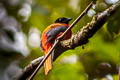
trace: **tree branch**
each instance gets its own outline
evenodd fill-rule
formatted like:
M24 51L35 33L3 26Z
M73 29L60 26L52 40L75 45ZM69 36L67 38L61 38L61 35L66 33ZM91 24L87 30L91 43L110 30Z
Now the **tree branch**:
M26 80L33 72L42 60L43 60L44 56L42 56L34 60L22 70L22 74L21 74L17 77L14 78L17 80Z
M118 7L120 6L120 2L116 3L115 5L113 5L104 11L100 13L99 13L93 17L92 21L85 26L78 32L77 33L73 38L67 41L63 41L59 43L55 50L55 54L56 52L57 54L56 53L55 56L54 60L59 56L65 51L67 50L74 49L74 48L82 45L87 43L89 38L91 38L103 25L112 14L116 11L117 11ZM30 75L36 68L44 57L41 57L41 58L36 61L35 61L27 66L27 67L24 68L26 69L23 69L23 73L16 79L19 80L26 80Z
M68 49L73 49L78 46L80 46L88 42L88 39L92 37L104 24L107 20L117 9L120 5L120 1L119 3L117 3L114 5L113 5L104 11L100 13L99 13L93 17L92 21L85 26L78 32L77 33L71 40L67 41L67 43L66 44L62 44L62 46Z

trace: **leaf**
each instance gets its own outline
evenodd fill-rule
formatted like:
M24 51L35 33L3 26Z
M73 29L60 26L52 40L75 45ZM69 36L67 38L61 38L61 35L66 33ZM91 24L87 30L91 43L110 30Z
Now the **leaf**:
M111 17L108 21L107 28L107 29L111 35L113 37L118 34L119 34L120 30L120 7L117 12L112 16Z

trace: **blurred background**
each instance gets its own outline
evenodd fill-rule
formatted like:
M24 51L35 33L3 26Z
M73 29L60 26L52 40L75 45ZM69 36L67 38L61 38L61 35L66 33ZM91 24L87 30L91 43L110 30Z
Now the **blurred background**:
M71 22L75 20L75 19L86 7L92 0L0 0L0 80L13 80L13 76L18 76L21 72L22 69L27 65L34 59L43 55L44 54L40 49L40 37L43 31L46 27L47 26L54 22L58 17L70 17L74 19ZM44 68L41 69L36 76L34 80L118 80L118 76L117 73L119 68L120 60L120 14L120 7L117 12L111 16L107 22L104 25L89 41L90 42L85 45L84 44L84 49L80 46L81 47L77 47L73 50L70 50L63 53L54 63L52 71L50 72L48 76L44 76ZM93 0L96 2L88 12L79 22L76 26L72 29L73 35L89 22L90 22L93 16L99 12L100 12L119 1L120 0Z

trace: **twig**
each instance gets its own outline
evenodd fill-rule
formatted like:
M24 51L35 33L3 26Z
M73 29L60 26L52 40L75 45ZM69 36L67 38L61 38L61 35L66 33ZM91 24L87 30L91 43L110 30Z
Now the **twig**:
M87 12L91 7L93 3L92 1L87 7L80 15L81 16L77 16L79 17L71 24L69 28L67 28L67 29L55 43L52 47L48 53L41 62L36 69L29 78L28 80L32 80L36 74L42 66L46 60L50 55L54 48L55 49L56 48L58 44L63 38L67 32L71 29L72 29L72 28L84 15L84 14L88 13Z

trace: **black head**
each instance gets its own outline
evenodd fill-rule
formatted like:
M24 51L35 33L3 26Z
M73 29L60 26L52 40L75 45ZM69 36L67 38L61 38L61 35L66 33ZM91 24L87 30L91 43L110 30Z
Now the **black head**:
M59 18L54 22L57 23L63 23L68 24L70 20L71 22L72 18L68 18L62 17L60 18Z

